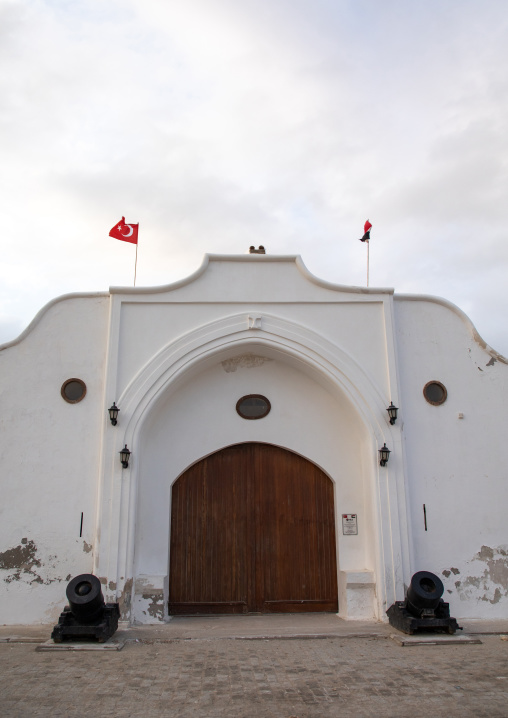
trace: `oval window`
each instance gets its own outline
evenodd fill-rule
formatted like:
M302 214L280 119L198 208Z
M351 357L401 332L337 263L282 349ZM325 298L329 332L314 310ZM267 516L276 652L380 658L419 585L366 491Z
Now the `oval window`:
M86 390L86 385L82 380L75 378L71 378L64 382L61 388L61 394L64 400L70 403L77 403L85 397L87 389Z
M238 400L236 407L237 412L242 418L251 420L264 418L270 411L271 407L269 400L261 395L253 394L245 396Z
M441 382L437 381L431 381L426 384L423 390L424 397L430 404L435 405L440 405L444 403L447 397L447 391L445 386Z

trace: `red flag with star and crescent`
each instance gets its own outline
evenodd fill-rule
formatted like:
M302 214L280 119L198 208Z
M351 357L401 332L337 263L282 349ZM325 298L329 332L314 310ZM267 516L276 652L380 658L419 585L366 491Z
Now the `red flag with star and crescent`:
M138 245L138 232L139 224L125 223L125 217L121 217L123 218L110 230L109 235L110 236L117 239Z

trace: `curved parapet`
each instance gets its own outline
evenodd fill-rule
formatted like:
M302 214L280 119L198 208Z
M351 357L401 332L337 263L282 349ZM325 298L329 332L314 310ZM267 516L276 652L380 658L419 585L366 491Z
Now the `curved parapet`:
M508 365L508 359L488 345L480 335L470 318L455 304L443 298L431 295L405 294L396 294L393 299L397 301L430 302L444 307L455 313L461 320L465 326L468 332L475 342L491 356L494 361L498 361Z
M294 257L296 265L302 275L316 285L325 288L346 293L372 295L384 294L393 295L394 293L394 288L364 287L345 285L341 285L329 282L321 279L310 272L299 255Z
M209 259L211 255L205 254L199 268L191 274L184 278L175 282L164 285L145 287L132 287L112 286L109 290L111 294L140 295L165 293L179 289L193 283L197 279L204 274L209 264Z
M26 338L41 321L46 314L56 305L67 300L72 299L102 298L110 296L109 292L95 292L91 293L68 293L55 298L42 307L24 330L14 339L0 345L0 352L16 345Z
M262 263L267 264L279 263L294 264L300 275L309 282L317 287L345 294L364 295L393 295L394 290L390 288L369 288L337 284L318 278L308 270L300 255L227 255L205 254L199 268L188 276L180 280L164 285L141 287L111 286L107 292L89 292L69 293L56 297L43 306L24 330L13 340L0 344L0 351L9 348L18 344L29 335L42 319L53 307L62 302L73 299L103 298L114 294L118 294L143 297L143 296L170 293L192 284L205 274L211 263L218 262Z
M485 342L468 316L457 306L449 301L437 296L413 294L394 294L394 288L364 287L337 284L321 279L310 272L303 261L300 255L260 255L254 254L238 255L234 254L228 255L205 254L199 269L182 279L168 284L148 287L132 287L112 286L108 292L70 293L59 296L44 305L18 337L0 345L0 351L16 345L29 335L49 310L59 303L71 299L101 298L116 294L139 296L154 295L173 292L190 285L204 275L211 263L218 262L265 263L263 264L279 263L294 264L300 275L310 283L323 289L344 294L371 296L376 295L392 295L396 301L419 301L435 303L451 310L461 319L474 341L495 360L508 365L508 359L498 352Z
M140 295L165 293L180 289L193 283L203 275L213 262L225 263L232 262L236 263L281 264L294 264L301 276L316 286L337 292L368 295L385 294L391 295L395 291L391 288L382 288L364 287L336 284L319 278L310 272L304 263L300 255L263 255L253 254L239 255L235 254L227 255L210 254L206 253L200 266L195 272L181 280L165 285L161 285L153 287L110 287L110 294Z

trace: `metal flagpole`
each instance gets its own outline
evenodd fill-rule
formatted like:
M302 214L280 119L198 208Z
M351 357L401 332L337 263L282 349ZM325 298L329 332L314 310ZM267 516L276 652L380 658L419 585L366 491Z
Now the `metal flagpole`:
M369 287L369 271L370 253L370 241L368 240L366 240L367 246L367 287Z
M368 219L367 220L364 225L364 233L360 241L367 243L367 287L369 287L369 281L370 259L370 232L372 225Z
M135 263L134 282L134 288L136 284L136 278L137 264L138 246L139 239L136 243L136 250Z

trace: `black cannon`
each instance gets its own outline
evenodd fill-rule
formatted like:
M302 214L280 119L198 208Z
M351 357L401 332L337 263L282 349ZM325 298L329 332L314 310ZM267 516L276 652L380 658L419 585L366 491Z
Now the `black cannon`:
M88 639L95 639L99 642L104 642L114 634L118 627L118 620L120 615L118 603L105 603L99 579L91 574L82 574L72 579L67 586L66 593L69 605L65 607L52 631L51 637L55 643Z
M412 635L417 630L442 631L453 635L456 630L462 630L455 618L450 617L449 604L443 601L441 597L444 591L443 583L435 574L425 571L421 571L414 574L407 590L405 600L395 602L387 611L390 624L399 630Z

